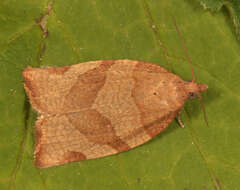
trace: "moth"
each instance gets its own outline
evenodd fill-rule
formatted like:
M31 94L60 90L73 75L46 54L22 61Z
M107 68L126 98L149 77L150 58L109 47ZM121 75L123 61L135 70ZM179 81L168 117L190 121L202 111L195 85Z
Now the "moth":
M74 161L84 160L98 158L126 151L147 142L160 133L171 123L174 118L179 116L180 111L187 100L196 96L207 89L207 85L195 83L195 80L190 81L184 81L180 77L157 65L150 63L124 59L126 60L105 60L86 62L70 66L51 68L36 68L28 67L23 71L24 87L29 97L32 106L38 113L38 119L35 125L35 132L36 140L34 156L35 160L35 165L40 168L45 168L63 164Z

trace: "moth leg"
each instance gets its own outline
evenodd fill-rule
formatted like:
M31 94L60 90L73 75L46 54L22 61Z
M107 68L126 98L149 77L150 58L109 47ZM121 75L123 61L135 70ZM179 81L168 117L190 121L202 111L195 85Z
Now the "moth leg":
M183 128L185 127L183 122L182 121L180 115L180 111L177 115L177 119L180 126Z

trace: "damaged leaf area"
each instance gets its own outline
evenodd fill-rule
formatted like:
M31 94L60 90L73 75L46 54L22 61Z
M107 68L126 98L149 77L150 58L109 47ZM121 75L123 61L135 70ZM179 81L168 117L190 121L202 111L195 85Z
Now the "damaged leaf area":
M113 189L132 189L207 190L220 190L237 189L240 184L239 180L240 176L239 127L240 103L239 75L240 65L240 48L230 24L230 19L220 7L226 4L235 15L237 14L238 1L201 1L206 8L215 7L215 14L210 14L202 8L198 1L188 0L184 1L172 0L166 1L148 0L125 0L119 1L109 0L81 1L35 1L25 0L19 1L5 0L0 3L0 152L0 189L20 190L67 189L96 189L100 190ZM27 67L54 67L70 65L89 61L127 59L150 62L161 66L178 75L185 80L192 80L191 69L188 64L184 51L174 26L172 16L175 18L184 39L190 55L196 75L196 82L206 84L210 87L203 95L209 126L205 124L200 103L197 99L188 101L185 105L181 117L185 125L183 130L174 120L166 130L144 145L119 154L98 159L82 161L44 169L35 168L33 157L35 140L34 125L37 115L31 107L23 87L22 70Z
M233 26L234 24L236 34L238 39L240 39L240 1L238 0L198 0L202 6L206 9L210 9L211 11L216 12L220 10L221 10L222 7L226 7L227 11L228 11L230 16L232 20Z

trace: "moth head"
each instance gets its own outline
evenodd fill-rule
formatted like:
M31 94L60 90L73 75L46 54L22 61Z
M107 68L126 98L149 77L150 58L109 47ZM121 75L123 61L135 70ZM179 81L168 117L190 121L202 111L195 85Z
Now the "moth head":
M191 60L186 46L184 40L176 23L176 21L173 17L173 21L177 32L183 46L185 51L186 56L188 60L188 62L192 71L192 80L189 84L185 86L187 90L188 99L189 98L195 98L193 97L198 96L203 110L204 116L205 121L208 127L208 124L206 114L205 107L201 97L200 93L204 91L208 88L208 86L204 84L199 84L195 83L196 79L195 75L194 74L194 70L193 65Z
M208 87L206 84L198 84L192 81L190 82L188 82L185 87L186 90L188 95L188 98L192 99L195 98L195 97L200 95L200 93L205 91Z

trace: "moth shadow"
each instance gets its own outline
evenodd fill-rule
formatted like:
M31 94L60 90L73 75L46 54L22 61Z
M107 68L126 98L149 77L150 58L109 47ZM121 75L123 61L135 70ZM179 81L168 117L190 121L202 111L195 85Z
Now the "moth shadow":
M181 131L181 126L177 123L176 118L169 124L169 126L167 128L154 137L154 138L147 142L147 144L155 143L155 141L158 141L163 138L168 138L168 134L169 135L176 130L180 129Z

